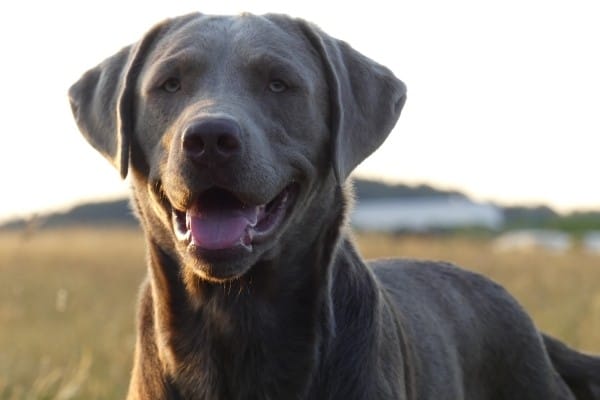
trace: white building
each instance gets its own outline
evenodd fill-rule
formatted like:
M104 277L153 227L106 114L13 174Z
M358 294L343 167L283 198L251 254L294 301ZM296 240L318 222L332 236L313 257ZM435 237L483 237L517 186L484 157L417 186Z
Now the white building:
M491 204L477 203L461 196L451 196L449 197L428 197L409 199L397 199L389 198L358 201L351 217L351 222L357 229L371 231L393 232L406 231L428 231L440 229L448 229L466 227L480 227L492 229L498 229L502 227L504 219L501 209Z
M535 229L523 229L521 230L509 231L496 238L494 242L494 249L500 251L510 251L521 250L542 249L558 252L564 252L570 249L573 245L571 236L562 232L553 230Z
M587 233L583 238L582 241L583 248L587 251L593 253L600 254L600 231L595 231Z

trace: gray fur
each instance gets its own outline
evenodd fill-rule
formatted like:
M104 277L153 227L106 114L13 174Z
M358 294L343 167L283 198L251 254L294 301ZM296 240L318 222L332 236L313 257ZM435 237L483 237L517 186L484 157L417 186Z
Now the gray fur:
M575 399L598 399L600 362L539 333L525 312L507 292L486 278L451 265L413 260L393 260L365 263L354 247L346 220L351 200L348 174L382 143L398 119L406 98L406 87L392 72L306 22L279 15L222 17L193 14L164 21L152 29L139 43L126 48L85 74L69 91L75 117L84 137L124 175L130 174L134 202L148 245L148 278L141 288L136 351L128 399L345 399L457 400L462 399ZM176 236L179 219L209 194L250 207L268 203L281 205L283 216L263 241L252 239L249 250L207 251ZM206 121L224 121L234 130L204 156L204 141L193 158L186 138L192 127Z

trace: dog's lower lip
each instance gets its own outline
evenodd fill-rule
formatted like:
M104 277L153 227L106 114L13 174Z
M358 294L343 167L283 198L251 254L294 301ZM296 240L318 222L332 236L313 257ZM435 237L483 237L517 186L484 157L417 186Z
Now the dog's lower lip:
M196 254L209 253L223 253L234 249L252 251L254 245L264 242L272 235L281 224L288 212L292 198L297 189L297 185L293 183L286 187L272 200L268 203L256 206L251 206L240 201L236 208L231 208L220 209L214 205L208 206L197 206L186 211L172 209L172 221L174 233L177 240L188 244L192 252Z

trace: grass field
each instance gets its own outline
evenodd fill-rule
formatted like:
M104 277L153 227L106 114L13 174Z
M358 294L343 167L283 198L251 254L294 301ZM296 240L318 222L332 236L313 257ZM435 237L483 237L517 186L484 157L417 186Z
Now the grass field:
M134 341L134 312L138 287L145 273L143 241L139 232L130 230L65 230L41 232L27 237L17 234L0 234L0 399L119 399L125 397ZM577 249L562 255L541 250L515 254L494 252L490 242L483 239L451 238L394 238L383 236L358 236L361 252L368 258L398 256L448 260L484 274L503 284L520 300L541 328L579 348L600 353L600 258Z

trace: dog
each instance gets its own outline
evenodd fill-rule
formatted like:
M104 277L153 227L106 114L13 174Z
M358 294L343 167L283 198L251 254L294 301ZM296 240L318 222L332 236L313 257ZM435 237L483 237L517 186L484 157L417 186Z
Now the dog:
M406 99L406 87L393 73L310 23L281 15L216 16L192 14L166 20L152 28L139 42L126 47L83 75L68 91L77 126L91 145L108 159L132 185L132 201L147 240L148 277L141 289L135 355L128 399L278 399L473 399L518 400L600 399L600 358L580 353L539 332L523 309L504 289L484 277L446 263L408 260L363 261L355 248L347 222L352 200L349 173L383 143L398 119Z

